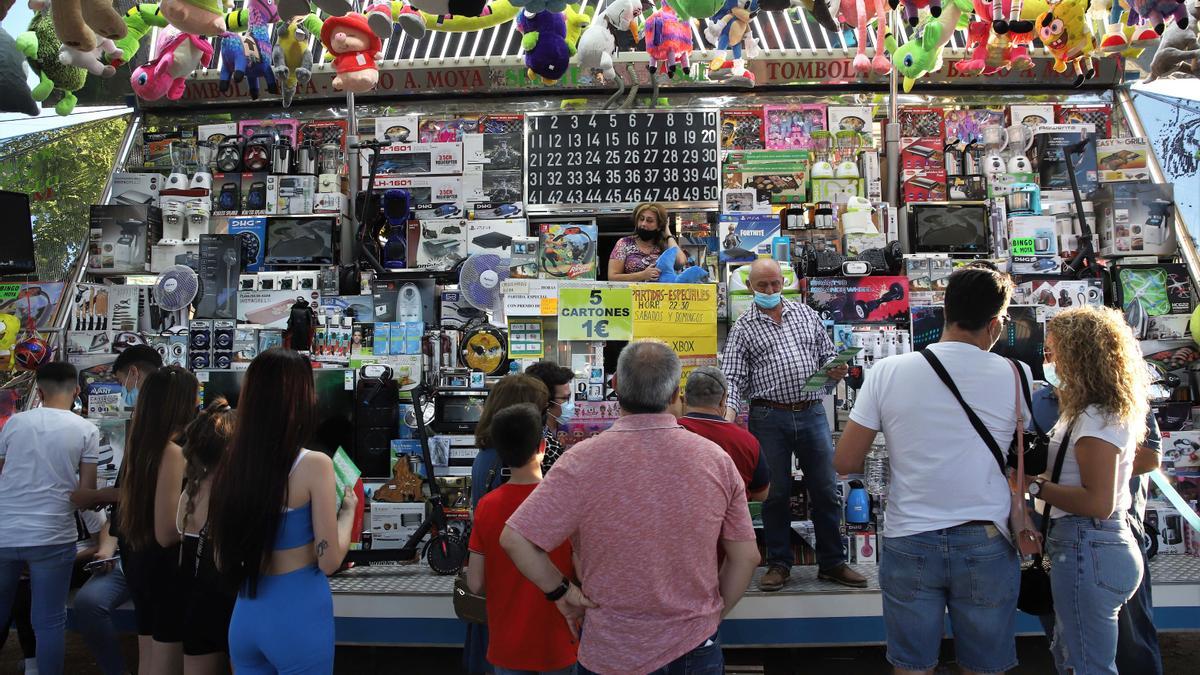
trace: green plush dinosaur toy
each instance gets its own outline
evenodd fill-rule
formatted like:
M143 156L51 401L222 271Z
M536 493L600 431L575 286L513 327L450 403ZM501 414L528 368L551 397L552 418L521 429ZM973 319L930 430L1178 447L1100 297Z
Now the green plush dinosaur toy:
M116 46L122 51L120 58L112 60L111 64L117 67L132 60L139 49L141 41L152 29L165 27L169 24L162 15L158 4L143 3L130 8L123 17L127 28L127 33L125 37L115 41Z
M57 114L64 116L72 112L77 102L77 98L74 93L83 87L87 74L86 70L59 62L59 53L62 45L55 32L53 23L49 15L44 11L35 14L26 32L21 34L16 40L18 48L25 56L40 81L31 91L33 99L40 103L48 100L54 92L61 92L62 96L54 107Z
M941 69L943 49L958 28L966 27L972 15L973 3L969 0L954 0L942 7L941 15L934 21L926 23L920 36L910 39L905 45L898 45L894 35L889 33L885 40L885 48L891 57L894 66L903 79L903 91L910 92L916 81L927 74Z

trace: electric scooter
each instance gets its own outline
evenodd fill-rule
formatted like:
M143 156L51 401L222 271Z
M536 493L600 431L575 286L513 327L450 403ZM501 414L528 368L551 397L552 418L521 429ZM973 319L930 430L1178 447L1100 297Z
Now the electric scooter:
M380 149L385 144L375 140L349 144L349 148L353 150L367 149L372 153L369 164L370 170L367 188L360 196L361 204L358 209L357 218L359 253L363 261L378 274L385 274L387 270L380 261L379 252L378 236L373 227L369 227L367 222L367 214L369 207L373 215L380 211L380 203L375 199L374 186L378 168Z
M1091 139L1085 135L1079 142L1063 148L1064 158L1073 195L1076 213L1080 225L1079 246L1075 256L1068 262L1063 263L1062 268L1063 272L1077 279L1082 279L1090 277L1099 278L1103 275L1103 269L1097 262L1092 232L1087 221L1077 181L1075 170L1077 162L1076 156L1082 157L1084 148Z
M434 480L434 468L429 445L428 416L425 412L425 386L419 384L410 391L416 423L416 428L420 442L425 476L423 483L429 487L428 514L417 529L400 549L349 551L346 558L347 562L367 565L384 562L416 562L424 555L430 568L439 575L452 575L458 573L465 563L469 531L459 532L448 528L443 500ZM421 542L428 535L430 540L422 547Z

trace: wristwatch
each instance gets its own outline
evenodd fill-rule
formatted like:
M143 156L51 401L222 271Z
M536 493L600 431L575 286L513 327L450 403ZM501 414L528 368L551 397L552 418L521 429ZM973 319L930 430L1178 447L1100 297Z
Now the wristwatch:
M1029 484L1027 491L1030 496L1036 498L1040 495L1044 481L1043 479L1039 478Z
M550 592L544 594L548 601L555 602L564 596L569 591L570 583L568 579L564 577L560 585Z

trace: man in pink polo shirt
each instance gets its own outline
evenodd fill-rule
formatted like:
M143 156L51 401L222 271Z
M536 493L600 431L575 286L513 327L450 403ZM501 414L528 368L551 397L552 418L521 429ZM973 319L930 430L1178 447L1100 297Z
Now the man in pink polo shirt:
M573 631L582 630L578 669L579 673L645 673L722 672L723 659L717 633L720 621L741 598L760 559L747 507L744 484L732 459L717 445L681 427L667 409L678 400L681 364L672 350L658 342L633 342L621 352L615 382L623 415L611 429L574 447L509 519L500 543L521 572L555 602ZM564 577L545 554L569 538L578 557L579 587ZM718 544L726 556L718 571Z

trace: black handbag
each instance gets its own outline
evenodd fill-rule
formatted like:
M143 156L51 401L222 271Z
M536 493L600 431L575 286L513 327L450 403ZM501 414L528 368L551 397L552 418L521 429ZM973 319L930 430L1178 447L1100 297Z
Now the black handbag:
M1049 562L1044 555L1034 555L1030 563L1021 570L1020 585L1017 606L1023 612L1037 616L1052 615L1054 610L1051 582L1049 574ZM1067 429L1060 445L1051 476L1051 482L1057 482L1060 478L1065 457L1072 433L1072 428ZM1040 530L1044 542L1048 533L1051 520L1050 516L1051 506L1044 502Z
M1024 459L1027 475L1040 475L1047 470L1050 439L1049 435L1040 427L1034 414L1032 400L1029 385L1023 368L1018 367L1018 373L1026 404L1029 410L1033 433L1025 433L1024 438ZM1017 468L1015 453L1010 453L1008 459L1008 466L1013 469Z

